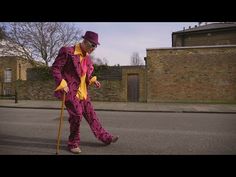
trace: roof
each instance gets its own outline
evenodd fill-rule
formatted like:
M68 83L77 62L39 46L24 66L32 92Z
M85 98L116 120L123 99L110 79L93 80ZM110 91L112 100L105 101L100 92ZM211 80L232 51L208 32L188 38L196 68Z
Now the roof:
M203 49L208 48L225 48L236 47L236 45L208 45L204 46L185 46L173 47L157 48L146 48L146 51L157 50L171 50L186 49L190 49L205 48Z
M211 30L215 29L213 30L218 29L218 30L221 29L225 29L236 28L236 22L223 22L219 23L213 23L205 25L201 25L196 27L194 27L187 29L182 30L174 32L171 34L180 33L196 32L203 31Z

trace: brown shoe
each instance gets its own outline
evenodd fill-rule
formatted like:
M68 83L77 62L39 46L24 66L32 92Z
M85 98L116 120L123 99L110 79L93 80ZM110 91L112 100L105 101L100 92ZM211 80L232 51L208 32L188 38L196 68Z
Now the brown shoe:
M81 149L78 147L70 149L70 152L77 154L81 153Z
M119 136L113 136L112 139L112 141L110 142L115 143L119 138Z

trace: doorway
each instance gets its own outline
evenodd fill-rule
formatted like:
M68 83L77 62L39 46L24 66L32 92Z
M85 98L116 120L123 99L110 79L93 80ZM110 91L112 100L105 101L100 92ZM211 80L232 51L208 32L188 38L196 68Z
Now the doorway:
M137 74L128 74L127 85L127 93L128 101L131 102L138 102L139 100L139 75Z

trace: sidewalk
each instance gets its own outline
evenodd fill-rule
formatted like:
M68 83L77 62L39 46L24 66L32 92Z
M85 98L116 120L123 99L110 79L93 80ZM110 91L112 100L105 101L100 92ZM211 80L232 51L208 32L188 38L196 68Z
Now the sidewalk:
M188 103L149 103L129 102L100 102L94 101L92 102L96 111L124 111L135 112L175 112L198 113L231 113L236 114L236 104L202 104L196 103L198 104ZM11 108L17 108L40 109L58 109L58 111L61 107L61 102L59 101L53 101L31 100L18 100L18 104L17 102L16 104L14 100L0 100L0 107Z

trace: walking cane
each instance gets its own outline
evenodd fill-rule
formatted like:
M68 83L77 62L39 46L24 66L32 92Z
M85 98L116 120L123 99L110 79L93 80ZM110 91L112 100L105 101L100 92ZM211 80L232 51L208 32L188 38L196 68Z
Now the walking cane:
M64 109L65 97L66 93L64 90L63 94L62 103L61 104L61 108L60 121L58 131L57 144L56 155L60 154L59 153L59 149L61 136L61 130L63 118L63 113Z

